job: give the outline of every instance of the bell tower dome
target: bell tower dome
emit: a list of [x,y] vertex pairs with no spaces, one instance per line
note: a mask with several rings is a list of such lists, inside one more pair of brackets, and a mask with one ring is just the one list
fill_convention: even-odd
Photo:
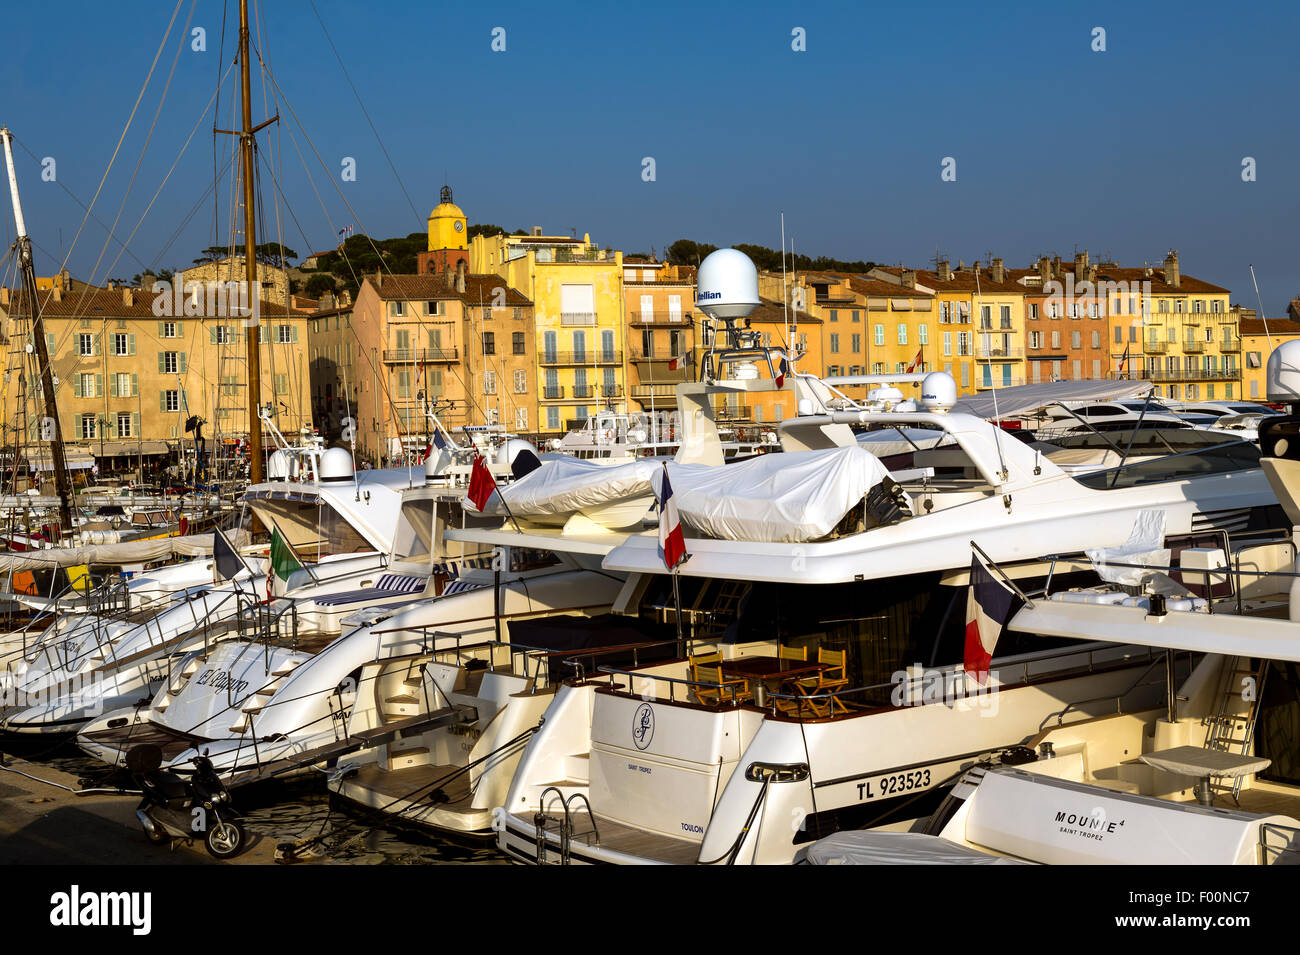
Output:
[[468,250],[467,219],[462,210],[454,204],[452,190],[449,185],[443,185],[440,194],[440,201],[428,218],[428,240],[427,251],[419,255],[419,269],[421,273],[440,273],[449,268],[454,271],[462,260],[468,266]]

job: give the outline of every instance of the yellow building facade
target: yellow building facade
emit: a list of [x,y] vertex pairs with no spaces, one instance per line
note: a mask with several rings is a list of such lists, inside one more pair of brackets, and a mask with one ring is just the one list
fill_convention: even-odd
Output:
[[556,437],[576,427],[598,410],[627,411],[627,330],[622,252],[600,250],[585,234],[582,239],[544,235],[537,229],[529,236],[476,236],[470,243],[470,270],[475,273],[494,273],[525,295],[533,304],[535,347],[540,398],[537,431],[542,437]]

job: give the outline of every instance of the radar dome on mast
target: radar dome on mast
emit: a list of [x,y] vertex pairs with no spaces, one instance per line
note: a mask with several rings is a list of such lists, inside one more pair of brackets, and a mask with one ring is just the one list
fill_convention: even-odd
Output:
[[751,259],[739,250],[728,248],[715,250],[700,263],[697,278],[696,308],[713,319],[730,320],[745,318],[759,303],[757,270]]

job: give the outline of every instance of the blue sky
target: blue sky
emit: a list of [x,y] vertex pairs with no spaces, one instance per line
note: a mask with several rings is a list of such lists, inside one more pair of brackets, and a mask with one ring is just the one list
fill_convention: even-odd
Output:
[[[601,244],[641,252],[687,237],[722,245],[745,241],[778,246],[781,211],[799,252],[925,266],[937,247],[955,261],[998,255],[1020,267],[1042,252],[1070,257],[1078,249],[1137,265],[1179,248],[1184,272],[1232,288],[1234,301],[1255,305],[1248,267],[1253,262],[1271,316],[1300,291],[1297,78],[1294,49],[1300,5],[1179,3],[845,5],[744,3],[633,5],[374,3],[316,0],[318,9],[416,207],[408,204],[307,1],[281,0],[262,11],[262,49],[294,113],[259,139],[281,169],[283,241],[300,253],[333,245],[333,230],[349,224],[381,236],[419,232],[446,176],[471,221],[589,233]],[[55,158],[57,182],[42,182],[39,162],[20,147],[18,170],[41,273],[70,245],[84,214],[65,189],[86,202],[95,193],[173,10],[171,1],[20,6],[6,11],[7,67],[0,79],[0,116],[32,155]],[[195,0],[190,27],[206,29],[206,53],[182,48],[150,146],[139,159],[192,2],[186,1],[94,212],[125,239],[174,161],[176,168],[123,255],[106,233],[88,223],[69,261],[75,275],[95,280],[188,263],[205,246],[226,240],[230,202],[229,178],[219,191],[219,234],[214,234],[212,198],[199,202],[214,173],[210,114],[178,161],[181,148],[217,84],[223,1]],[[229,128],[233,74],[222,90],[222,127]],[[356,182],[339,182],[344,156],[356,159]],[[957,181],[940,181],[941,160],[956,158]],[[237,12],[230,0],[225,45],[230,58]],[[1255,158],[1257,181],[1242,182],[1242,158]],[[506,52],[490,49],[495,26],[506,29]],[[642,181],[642,158],[654,157],[656,181]],[[1105,28],[1106,52],[1092,51],[1093,28]],[[806,30],[806,52],[790,49],[795,27]],[[256,81],[254,121],[267,116]],[[5,209],[0,240],[12,239],[12,220]],[[266,238],[275,239],[274,210],[268,205]],[[232,145],[220,137],[218,164]]]

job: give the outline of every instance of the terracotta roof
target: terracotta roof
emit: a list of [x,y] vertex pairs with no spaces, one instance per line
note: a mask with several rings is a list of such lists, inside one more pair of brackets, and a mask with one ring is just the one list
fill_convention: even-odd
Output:
[[[915,270],[917,283],[933,289],[937,292],[977,291],[976,273],[969,267],[959,270],[953,269],[951,280],[942,280],[937,272],[919,269]],[[999,283],[994,280],[988,267],[980,267],[977,290],[982,293],[995,294],[1024,294],[1027,289],[1012,278],[1010,269],[1004,269],[1004,280]],[[902,268],[897,266],[877,266],[880,271],[901,277]]]
[[528,306],[532,304],[521,292],[507,285],[506,281],[497,275],[489,274],[467,274],[465,280],[465,293],[459,293],[455,287],[448,287],[443,276],[437,274],[383,275],[382,286],[377,284],[373,275],[366,275],[365,284],[375,289],[382,300],[461,300],[470,305],[490,304],[496,301],[497,288],[506,288],[505,304],[511,306]]
[[1251,319],[1240,319],[1239,324],[1239,335],[1244,336],[1251,335],[1262,336],[1269,335],[1282,337],[1291,336],[1300,336],[1300,322],[1289,318],[1272,318],[1267,320],[1267,332],[1265,326],[1265,320],[1257,318]]
[[809,323],[822,324],[821,319],[812,316],[805,312],[784,309],[781,302],[768,299],[760,299],[760,303],[746,318],[752,323],[773,324],[783,324],[787,321],[800,324]]
[[846,282],[850,289],[857,294],[869,296],[903,298],[932,298],[934,293],[922,290],[894,284],[886,281],[855,273],[836,272],[807,273],[810,278],[814,276],[823,276]]
[[[128,305],[124,300],[122,289],[65,292],[57,302],[51,292],[41,292],[38,298],[43,318],[123,318],[156,319],[169,316],[157,316],[153,309],[155,294],[151,291],[133,288],[133,303]],[[260,305],[260,314],[268,316],[306,316],[308,312],[262,298]],[[25,317],[28,313],[25,293],[20,289],[11,292],[11,303],[8,308],[9,314],[15,317]],[[224,316],[214,315],[179,316],[197,318]]]
[[[1165,282],[1163,266],[1141,267],[1122,267],[1105,265],[1096,267],[1096,278],[1103,281],[1134,283],[1150,282],[1152,294],[1181,294],[1228,293],[1229,290],[1184,274],[1180,276],[1180,285],[1176,288]],[[1007,269],[1008,276],[1017,281],[1027,276],[1038,277],[1038,268]],[[1043,295],[1047,294],[1039,284],[1023,286],[1030,295]],[[1073,263],[1061,263],[1064,272],[1072,272]],[[1146,275],[1147,268],[1151,269],[1151,275]],[[1057,281],[1064,281],[1063,275]]]

